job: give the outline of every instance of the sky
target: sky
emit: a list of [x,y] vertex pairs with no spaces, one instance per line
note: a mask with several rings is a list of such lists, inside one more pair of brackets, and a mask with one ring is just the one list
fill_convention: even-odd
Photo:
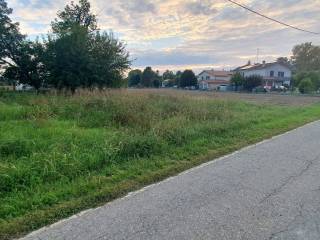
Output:
[[[249,12],[225,0],[91,0],[92,10],[98,17],[99,29],[106,31],[112,31],[121,41],[125,42],[133,63],[132,68],[143,68],[147,66],[163,71],[167,69],[174,70],[192,69],[197,72],[204,69],[231,69],[237,66],[244,65],[249,59],[253,62],[272,61],[281,56],[290,56],[294,45],[306,42],[312,42],[320,45],[320,36],[297,31],[267,20]],[[271,17],[301,28],[320,33],[320,0],[236,0],[240,3],[244,4]],[[62,10],[69,1],[59,0],[7,0],[8,4],[14,11],[12,18],[20,23],[21,31],[31,38],[50,32],[50,22],[55,18],[57,11]],[[259,54],[257,59],[257,49],[259,49]]]

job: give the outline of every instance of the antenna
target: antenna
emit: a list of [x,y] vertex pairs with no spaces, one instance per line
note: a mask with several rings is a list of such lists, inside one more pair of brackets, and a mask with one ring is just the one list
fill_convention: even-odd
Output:
[[261,49],[257,48],[256,62],[257,63],[259,63],[259,60],[260,50]]

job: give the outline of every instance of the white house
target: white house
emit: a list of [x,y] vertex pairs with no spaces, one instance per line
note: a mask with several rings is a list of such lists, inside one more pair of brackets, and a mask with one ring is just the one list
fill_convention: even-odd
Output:
[[199,89],[204,90],[217,90],[220,88],[226,87],[226,86],[230,85],[230,81],[232,76],[232,72],[226,71],[225,71],[205,70],[199,74],[197,78],[198,80],[199,85]]
[[233,71],[235,72],[239,72],[245,77],[256,75],[262,76],[264,81],[263,85],[266,87],[271,88],[273,87],[278,88],[284,85],[288,85],[289,86],[291,85],[292,75],[292,71],[289,65],[285,64],[287,63],[278,62],[266,63],[265,61],[261,64],[253,64],[253,65],[249,62],[245,65],[237,68]]

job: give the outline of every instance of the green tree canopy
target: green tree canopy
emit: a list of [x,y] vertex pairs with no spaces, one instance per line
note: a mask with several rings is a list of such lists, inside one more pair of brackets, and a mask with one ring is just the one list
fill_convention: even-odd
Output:
[[[98,31],[90,37],[89,53],[90,57],[90,68],[89,72],[93,72],[94,81],[99,88],[106,87],[121,87],[123,83],[124,74],[130,66],[131,62],[129,59],[129,54],[126,50],[125,45],[120,41],[114,37],[113,33],[100,32]],[[92,86],[91,82],[89,86]]]
[[38,42],[31,42],[25,41],[20,44],[18,51],[19,51],[19,55],[16,57],[15,62],[16,65],[12,66],[11,65],[7,67],[5,73],[4,71],[4,76],[12,82],[18,80],[20,83],[32,85],[37,91],[42,86],[47,76],[46,68],[43,62],[44,50],[43,45]]
[[158,76],[157,72],[153,71],[151,67],[146,67],[143,72],[142,75],[142,79],[141,83],[143,87],[158,87],[160,85],[159,74]]
[[294,75],[293,80],[294,80],[293,82],[294,86],[299,88],[299,86],[302,80],[305,79],[310,79],[314,88],[314,90],[319,90],[320,88],[320,71],[310,71],[308,72],[300,72]]
[[80,0],[79,4],[72,3],[66,6],[64,11],[58,13],[58,18],[52,24],[52,28],[55,35],[48,38],[47,45],[47,53],[46,64],[50,73],[50,83],[59,89],[66,88],[73,92],[79,87],[93,88],[98,87],[101,89],[105,87],[120,87],[123,83],[124,74],[129,67],[131,63],[129,59],[129,53],[127,52],[123,43],[114,37],[113,33],[101,32],[97,30],[97,21],[95,15],[90,12],[90,3],[86,0]]
[[236,72],[231,78],[231,83],[235,85],[235,90],[237,91],[239,86],[243,86],[245,79],[241,73],[240,72]]
[[47,55],[46,64],[50,73],[49,83],[59,89],[65,88],[74,92],[76,88],[82,86],[86,86],[91,85],[90,82],[94,79],[90,61],[89,46],[89,36],[84,28],[80,26],[74,26],[71,33],[67,35],[63,35],[56,39],[49,39],[47,46]]
[[309,78],[304,78],[299,84],[299,91],[304,94],[310,93],[314,91],[314,86],[311,79]]
[[173,72],[174,71],[166,70],[163,74],[162,76],[163,80],[171,80],[175,79],[176,76],[175,75]]
[[253,76],[249,76],[245,78],[243,85],[244,89],[249,90],[247,91],[252,91],[254,88],[262,85],[263,79],[260,75],[251,75]]
[[309,71],[319,71],[320,69],[320,46],[316,46],[314,45],[310,42],[306,43],[305,43],[295,46],[293,49],[293,54],[292,59],[296,68],[298,72]]
[[181,87],[187,87],[196,86],[197,84],[197,79],[193,71],[191,70],[185,70],[181,75],[179,83],[180,88]]
[[64,34],[69,32],[73,30],[74,26],[82,26],[90,32],[97,30],[97,20],[95,15],[91,11],[91,6],[89,0],[80,0],[79,4],[75,4],[72,0],[71,5],[67,4],[63,11],[58,11],[58,17],[51,23],[52,29],[55,34]]
[[129,87],[138,86],[140,84],[141,84],[142,75],[142,71],[140,69],[136,69],[131,71],[130,71],[128,75],[128,85]]
[[0,45],[0,65],[16,66],[17,59],[19,56],[19,50],[22,44],[25,40],[25,36],[20,33],[19,28],[19,24],[13,22],[8,15],[12,14],[12,9],[8,8],[7,4],[4,0],[0,0],[0,34],[1,38]]
[[288,58],[286,57],[278,57],[277,60],[278,63],[281,63],[290,64],[290,62]]

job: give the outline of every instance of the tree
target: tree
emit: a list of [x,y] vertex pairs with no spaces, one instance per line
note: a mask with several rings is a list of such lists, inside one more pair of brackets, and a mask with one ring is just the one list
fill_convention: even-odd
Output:
[[[90,68],[89,72],[93,73],[93,77],[94,79],[93,84],[96,84],[100,89],[104,87],[121,87],[124,76],[125,71],[130,67],[131,62],[129,59],[129,53],[126,51],[125,46],[122,42],[115,38],[113,34],[104,32],[100,33],[98,30],[90,39],[89,49],[90,61]],[[89,84],[91,87],[92,83]]]
[[178,70],[175,75],[175,85],[180,86],[180,80],[182,73],[180,70]]
[[58,12],[58,17],[51,23],[52,29],[55,34],[65,34],[73,30],[74,26],[82,26],[90,32],[94,32],[97,28],[97,21],[96,16],[91,12],[91,6],[88,0],[80,0],[78,5],[72,1],[70,5],[66,5],[65,10]]
[[172,71],[168,70],[166,70],[163,74],[162,76],[163,80],[171,80],[175,79],[175,75]]
[[288,58],[286,57],[279,57],[278,59],[277,57],[277,62],[280,63],[290,64],[290,62]]
[[298,72],[309,71],[316,71],[320,70],[320,48],[319,46],[315,46],[310,42],[306,43],[305,43],[295,46],[293,49],[293,54],[292,59],[296,68]]
[[7,4],[4,0],[0,0],[0,33],[1,37],[0,46],[0,67],[5,68],[4,76],[14,84],[17,82],[28,84],[34,87],[38,90],[42,85],[47,74],[42,59],[44,52],[43,45],[36,41],[35,42],[27,41],[25,36],[20,33],[18,23],[13,23],[9,16],[12,13],[12,9],[8,8]]
[[180,78],[179,86],[183,88],[183,87],[187,87],[196,86],[197,84],[197,79],[193,71],[191,70],[185,70],[182,74]]
[[235,73],[231,78],[231,84],[232,82],[235,86],[235,91],[237,91],[239,86],[243,86],[245,79],[241,73],[239,72]]
[[8,8],[7,4],[4,0],[0,0],[0,34],[1,38],[0,45],[0,66],[9,66],[13,67],[16,66],[16,62],[19,54],[19,49],[21,45],[25,41],[25,36],[20,33],[19,28],[19,23],[13,23],[9,16],[12,12],[12,8]]
[[101,32],[97,30],[97,21],[95,15],[90,12],[90,3],[86,0],[80,0],[79,5],[72,3],[66,6],[64,11],[58,13],[58,17],[52,24],[54,35],[48,37],[46,44],[47,53],[46,56],[46,64],[50,73],[49,83],[59,89],[65,88],[74,93],[78,87],[83,87],[92,89],[95,87],[102,89],[105,87],[121,87],[123,84],[124,74],[129,67],[131,63],[129,59],[129,53],[127,52],[123,43],[114,37],[113,33]]
[[42,59],[44,52],[43,45],[38,42],[31,42],[25,41],[20,44],[18,51],[19,53],[16,58],[15,63],[16,65],[7,67],[4,73],[4,76],[14,82],[18,79],[19,83],[28,84],[32,86],[37,90],[42,86],[47,76],[47,72]]
[[294,75],[293,80],[293,84],[294,86],[299,88],[301,81],[305,79],[310,79],[312,83],[314,90],[319,90],[320,88],[320,71],[311,71],[309,72],[300,72]]
[[254,88],[262,85],[263,78],[261,76],[257,75],[251,75],[253,76],[249,76],[245,78],[243,85],[244,89],[249,90],[247,91],[252,91]]
[[142,71],[138,69],[136,69],[131,71],[130,71],[128,75],[128,85],[129,87],[138,86],[140,84],[141,84],[142,75]]
[[153,81],[154,81],[156,77],[156,73],[153,71],[151,67],[146,67],[142,74],[142,82],[141,80],[142,86],[147,87],[152,87],[153,85]]
[[163,73],[162,77],[162,81],[165,87],[173,87],[176,83],[176,76],[173,71],[167,70]]
[[50,74],[49,83],[60,90],[64,88],[71,90],[73,94],[79,86],[90,86],[94,83],[92,81],[90,85],[90,80],[94,81],[94,78],[91,66],[89,51],[89,41],[86,29],[80,26],[74,26],[71,33],[67,35],[63,35],[56,39],[49,39],[47,46],[47,53],[46,64],[48,67]]
[[299,85],[299,91],[304,94],[311,93],[313,90],[314,92],[314,87],[312,82],[310,78],[306,78],[302,80]]

